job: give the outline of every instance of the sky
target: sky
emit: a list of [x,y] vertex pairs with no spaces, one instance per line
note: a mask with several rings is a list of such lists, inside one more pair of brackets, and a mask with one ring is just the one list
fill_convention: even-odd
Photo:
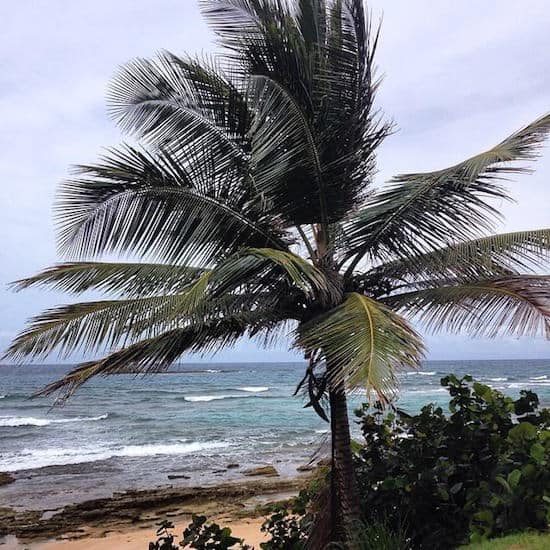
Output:
[[[105,91],[118,67],[134,57],[150,57],[163,48],[176,53],[212,52],[216,49],[215,40],[199,14],[196,0],[95,0],[91,2],[68,0],[29,0],[17,2],[0,2],[0,20],[4,21],[0,44],[0,353],[23,326],[26,319],[45,308],[70,301],[74,298],[38,289],[16,294],[7,288],[9,282],[34,273],[58,261],[51,208],[58,183],[66,177],[71,164],[93,161],[104,147],[118,143],[122,136],[106,113]],[[391,0],[373,0],[368,4],[375,18],[383,17],[382,35],[377,60],[383,81],[377,105],[394,121],[398,130],[380,149],[378,184],[398,173],[442,168],[490,147],[520,127],[550,111],[549,33],[550,17],[547,0],[460,0]],[[550,226],[550,148],[546,147],[533,175],[519,177],[509,184],[517,203],[500,205],[506,217],[502,232]],[[466,335],[428,335],[429,359],[550,358],[550,342],[542,340],[470,340]],[[283,344],[266,352],[252,342],[243,341],[235,348],[218,354],[216,361],[283,361],[297,358]]]

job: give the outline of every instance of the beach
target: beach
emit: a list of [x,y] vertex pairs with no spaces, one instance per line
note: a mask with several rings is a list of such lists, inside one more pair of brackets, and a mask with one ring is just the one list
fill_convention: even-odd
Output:
[[25,548],[40,550],[66,549],[70,550],[111,548],[123,543],[125,548],[145,549],[150,541],[154,540],[158,522],[167,519],[176,526],[172,533],[179,537],[194,515],[206,515],[210,522],[217,522],[221,525],[231,527],[234,535],[245,539],[247,543],[257,546],[265,538],[260,528],[272,504],[283,502],[294,496],[307,482],[307,476],[302,475],[292,479],[268,479],[262,478],[208,487],[195,487],[184,489],[163,488],[145,491],[133,491],[117,494],[107,499],[98,499],[68,506],[56,511],[39,510],[31,511],[17,511],[0,508],[0,535],[8,535],[0,538],[0,544],[7,550],[21,550]]

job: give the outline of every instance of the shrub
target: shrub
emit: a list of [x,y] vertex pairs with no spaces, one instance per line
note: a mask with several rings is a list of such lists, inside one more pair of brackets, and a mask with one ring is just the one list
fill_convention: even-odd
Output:
[[[206,516],[192,515],[192,521],[185,529],[178,547],[199,550],[254,550],[249,546],[244,544],[242,539],[232,536],[231,529],[227,527],[223,528],[215,523],[207,524],[207,520]],[[157,531],[157,541],[149,543],[149,550],[179,550],[174,542],[175,536],[170,532],[175,526],[170,522],[165,520],[159,523],[159,527]]]
[[469,539],[474,541],[528,528],[544,530],[550,519],[550,473],[548,466],[550,455],[550,410],[539,408],[539,399],[532,391],[522,391],[519,398],[514,400],[487,386],[476,382],[469,376],[459,379],[451,374],[440,381],[450,392],[449,415],[433,404],[425,406],[419,414],[412,416],[396,408],[390,413],[365,405],[357,412],[366,443],[358,455],[357,466],[361,497],[367,524],[391,517],[393,528],[406,523],[414,548],[432,549],[453,548]]

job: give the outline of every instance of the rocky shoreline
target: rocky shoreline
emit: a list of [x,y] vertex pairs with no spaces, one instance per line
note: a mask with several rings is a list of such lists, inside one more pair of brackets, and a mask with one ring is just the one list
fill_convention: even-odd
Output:
[[192,514],[204,514],[214,519],[224,518],[251,517],[262,513],[266,503],[284,500],[297,493],[309,478],[303,475],[292,479],[246,480],[214,486],[181,487],[175,488],[171,487],[116,493],[110,498],[93,499],[82,503],[69,505],[57,510],[41,510],[19,511],[9,508],[0,508],[0,537],[12,535],[26,541],[66,538],[74,539],[88,536],[88,532],[100,530],[106,535],[111,532],[125,529],[153,527],[161,519],[169,518],[174,520],[190,518]]

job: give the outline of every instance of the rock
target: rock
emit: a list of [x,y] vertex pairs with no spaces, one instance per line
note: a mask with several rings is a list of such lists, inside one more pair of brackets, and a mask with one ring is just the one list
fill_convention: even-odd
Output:
[[297,471],[300,472],[309,472],[315,470],[315,466],[306,464],[307,465],[301,465],[296,468]]
[[15,478],[11,475],[7,473],[4,473],[0,472],[0,486],[6,485],[14,482]]
[[260,476],[273,477],[280,476],[276,469],[272,466],[264,466],[247,470],[244,473],[245,476]]
[[231,463],[226,466],[227,469],[233,469],[238,468],[241,466],[237,463]]
[[170,474],[166,477],[171,480],[176,479],[191,479],[190,476],[185,475],[183,474],[179,475],[175,474]]
[[218,474],[225,473],[226,471],[225,469],[222,469],[218,470],[214,470],[213,472],[214,474]]

